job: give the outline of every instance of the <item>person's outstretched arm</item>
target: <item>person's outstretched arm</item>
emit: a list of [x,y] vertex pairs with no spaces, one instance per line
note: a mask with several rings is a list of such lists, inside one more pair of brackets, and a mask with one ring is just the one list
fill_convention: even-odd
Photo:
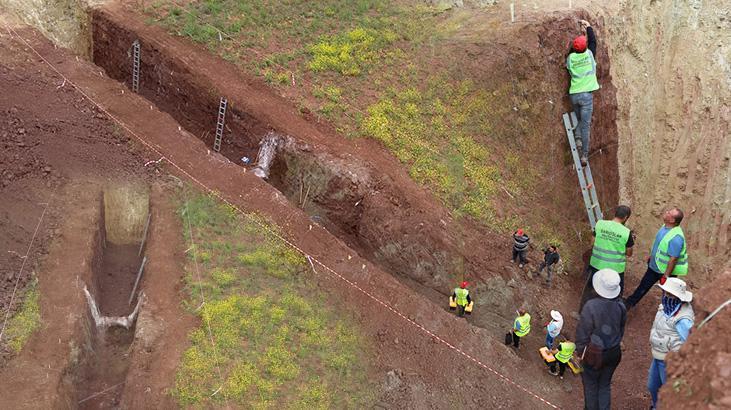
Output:
[[595,33],[589,22],[585,20],[581,20],[580,22],[585,29],[587,38],[587,47],[592,53],[596,58],[596,46],[597,42]]

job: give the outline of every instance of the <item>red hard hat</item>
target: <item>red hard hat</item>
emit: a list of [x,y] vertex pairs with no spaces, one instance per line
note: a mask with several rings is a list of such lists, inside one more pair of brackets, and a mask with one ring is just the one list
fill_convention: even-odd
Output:
[[460,285],[460,288],[464,289],[468,286],[468,282],[467,281],[463,281]]
[[578,36],[580,37],[576,37],[573,41],[573,50],[577,52],[581,53],[585,51],[587,47],[587,40],[586,36]]
[[523,235],[523,229],[518,229],[517,232],[518,235]]

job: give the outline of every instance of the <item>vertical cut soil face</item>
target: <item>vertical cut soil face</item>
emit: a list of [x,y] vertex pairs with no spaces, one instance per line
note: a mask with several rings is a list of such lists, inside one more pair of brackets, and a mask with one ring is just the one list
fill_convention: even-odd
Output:
[[[135,333],[134,323],[127,329],[121,326],[97,327],[87,306],[87,320],[83,326],[84,333],[81,337],[85,348],[78,367],[74,369],[73,386],[79,409],[110,409],[119,407],[124,389],[124,384],[130,363],[130,355]],[[94,298],[102,316],[109,317],[129,316],[134,310],[137,296],[129,304],[129,296],[132,291],[142,257],[138,255],[140,244],[114,244],[106,240],[106,219],[102,213],[95,255],[92,265],[92,279],[88,290]]]
[[[137,39],[141,44],[141,68],[140,93],[174,118],[185,128],[211,146],[220,96],[225,95],[229,103],[221,153],[234,163],[241,164],[241,157],[256,158],[260,141],[272,130],[287,140],[279,149],[268,181],[292,202],[306,211],[314,221],[322,225],[359,253],[432,298],[432,289],[443,295],[452,287],[455,273],[466,271],[472,280],[507,276],[502,268],[510,252],[508,241],[478,224],[454,218],[439,200],[414,183],[399,163],[376,142],[367,140],[348,141],[299,115],[291,103],[275,95],[264,84],[241,73],[231,65],[182,40],[173,38],[159,28],[146,26],[141,16],[110,6],[92,10],[93,61],[107,71],[109,76],[129,85],[131,80],[132,44]],[[616,137],[616,129],[611,126],[613,95],[607,65],[600,74],[610,91],[597,100],[597,131],[593,146],[612,145],[608,141]],[[545,36],[545,50],[552,50],[553,34],[566,30],[568,20],[549,21],[551,28],[527,32],[528,38]],[[616,196],[616,178],[610,173],[596,179],[605,202],[614,204]],[[585,220],[576,187],[574,207],[561,207],[571,210],[567,218]],[[558,63],[545,80],[561,84],[566,76]],[[610,152],[601,155],[605,163],[597,159],[597,168],[616,169],[616,158],[612,161]],[[571,184],[577,184],[575,175],[566,167],[560,171]],[[551,124],[565,144],[559,116]],[[525,62],[529,72],[542,61]]]

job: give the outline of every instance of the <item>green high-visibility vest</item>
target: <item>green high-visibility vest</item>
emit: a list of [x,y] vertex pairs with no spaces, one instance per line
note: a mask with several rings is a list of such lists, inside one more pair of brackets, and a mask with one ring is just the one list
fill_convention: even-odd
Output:
[[555,356],[556,360],[562,363],[568,363],[572,356],[577,346],[572,342],[561,342],[559,345],[560,349]]
[[681,228],[678,226],[673,228],[665,234],[658,247],[655,257],[656,264],[661,273],[665,273],[671,257],[668,253],[669,244],[672,239],[677,236],[681,236],[684,242],[681,253],[671,274],[678,276],[683,276],[688,274],[688,262],[686,248],[686,244],[684,234]]
[[467,304],[467,297],[469,293],[470,292],[466,289],[459,288],[455,288],[454,292],[456,295],[456,301],[457,305],[462,306],[466,306]]
[[[515,335],[522,337],[526,335],[530,332],[530,324],[531,316],[527,313],[522,316],[516,318],[514,326],[515,331]],[[518,326],[516,324],[520,324],[520,330],[517,330]]]
[[585,92],[591,92],[600,88],[598,82],[596,74],[596,62],[591,50],[587,49],[584,53],[570,53],[567,59],[566,65],[571,77],[571,82],[569,94],[575,94]]
[[590,265],[598,270],[608,268],[612,269],[619,273],[625,272],[626,256],[626,246],[630,233],[630,229],[618,222],[614,221],[601,220],[596,223],[595,230],[595,240],[590,261]]

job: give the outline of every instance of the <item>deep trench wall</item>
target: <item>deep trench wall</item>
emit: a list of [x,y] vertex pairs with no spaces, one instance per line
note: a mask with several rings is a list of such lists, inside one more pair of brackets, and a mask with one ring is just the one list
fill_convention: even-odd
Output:
[[[141,62],[140,70],[139,93],[153,103],[161,110],[170,114],[187,130],[197,136],[209,146],[213,146],[217,116],[221,97],[227,97],[216,92],[217,87],[204,77],[192,74],[185,60],[194,56],[182,56],[178,58],[162,55],[159,48],[164,37],[158,40],[148,37],[140,41]],[[132,45],[135,40],[140,40],[133,30],[110,19],[109,15],[99,8],[90,9],[93,61],[105,70],[107,75],[131,87],[133,62]],[[272,127],[247,113],[229,100],[225,121],[224,143],[221,150],[222,154],[237,162],[242,151],[250,158],[255,158],[258,150],[258,142]],[[137,16],[140,20],[145,17]]]
[[614,10],[607,11],[613,77],[618,88],[619,113],[617,123],[620,131],[619,152],[621,199],[632,205],[634,213],[630,224],[638,230],[641,256],[648,251],[657,228],[662,224],[658,216],[664,207],[678,206],[685,211],[686,218],[682,225],[688,238],[690,271],[690,278],[705,281],[731,263],[731,181],[729,124],[731,120],[731,4],[727,0],[689,1],[656,0],[652,1],[624,1]]
[[145,227],[149,213],[149,191],[144,185],[138,185],[124,184],[126,185],[111,186],[106,188],[103,195],[104,225],[106,240],[117,245],[136,244],[142,241]]
[[[597,36],[597,77],[601,88],[593,93],[593,112],[589,159],[600,204],[605,216],[609,216],[619,202],[619,178],[617,154],[619,134],[616,122],[618,108],[617,91],[612,73],[604,18],[594,19],[584,10],[577,10],[571,13],[554,13],[542,17],[542,24],[529,24],[522,29],[535,39],[537,44],[527,44],[526,48],[536,47],[536,51],[528,53],[517,64],[525,65],[527,69],[509,73],[531,83],[530,94],[524,96],[528,102],[556,101],[555,107],[547,108],[526,120],[544,124],[541,134],[550,129],[553,138],[560,139],[563,152],[559,159],[547,157],[543,160],[551,164],[557,162],[574,167],[561,117],[562,113],[573,111],[567,94],[570,83],[565,64],[573,37],[584,34],[578,23],[579,19],[590,19]],[[561,188],[568,187],[574,192],[569,199],[581,204],[582,214],[581,221],[588,221],[580,193],[576,172],[572,170],[559,181]],[[564,206],[562,198],[553,198],[557,209]]]
[[89,29],[90,21],[87,9],[90,2],[101,3],[97,0],[0,0],[0,9],[9,11],[22,19],[26,23],[39,29],[43,34],[57,45],[68,48],[81,55],[89,57],[91,52],[91,45],[89,39]]

